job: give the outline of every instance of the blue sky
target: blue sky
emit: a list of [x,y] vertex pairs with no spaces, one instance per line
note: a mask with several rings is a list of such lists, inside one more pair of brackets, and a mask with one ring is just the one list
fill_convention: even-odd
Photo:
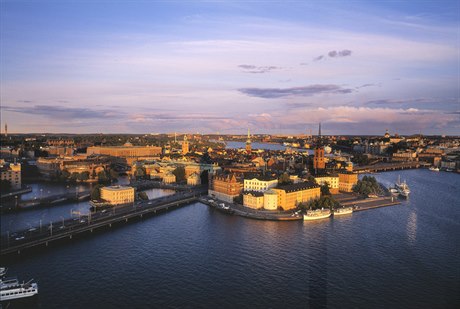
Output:
[[9,132],[126,133],[176,132],[225,133],[244,133],[249,126],[254,133],[303,133],[316,130],[318,122],[322,122],[325,134],[383,134],[387,128],[391,133],[408,134],[460,134],[460,72],[459,48],[460,5],[457,1],[137,1],[1,1],[1,121],[8,124]]

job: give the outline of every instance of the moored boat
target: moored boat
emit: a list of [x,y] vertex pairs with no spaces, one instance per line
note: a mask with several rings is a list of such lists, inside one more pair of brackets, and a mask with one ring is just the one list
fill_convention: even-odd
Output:
[[340,215],[344,215],[353,213],[353,207],[340,207],[342,208],[338,208],[334,210],[334,216]]
[[1,267],[2,275],[0,281],[0,301],[5,301],[34,296],[34,295],[38,294],[38,284],[32,281],[34,280],[32,279],[25,283],[24,282],[20,283],[17,278],[3,278],[6,272],[6,268]]
[[312,220],[324,219],[329,217],[331,216],[331,212],[330,209],[319,209],[315,210],[308,210],[306,214],[304,214],[303,218],[305,221]]
[[397,189],[399,194],[404,197],[408,197],[410,193],[410,190],[406,182],[405,181],[401,182],[400,179],[399,175],[398,177],[398,181],[395,184],[395,188]]
[[429,168],[430,171],[434,171],[438,172],[441,170],[437,167],[432,166],[432,167]]

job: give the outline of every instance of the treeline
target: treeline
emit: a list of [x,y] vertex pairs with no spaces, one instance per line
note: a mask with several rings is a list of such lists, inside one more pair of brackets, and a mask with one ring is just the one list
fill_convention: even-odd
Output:
[[353,188],[353,192],[366,196],[370,194],[375,194],[377,195],[382,194],[382,189],[375,178],[376,177],[368,176],[364,176],[360,181],[359,179],[357,183]]

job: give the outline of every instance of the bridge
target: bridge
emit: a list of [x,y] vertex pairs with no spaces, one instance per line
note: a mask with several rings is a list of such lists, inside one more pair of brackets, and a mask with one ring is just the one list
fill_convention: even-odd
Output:
[[77,218],[53,222],[48,226],[33,227],[25,230],[10,234],[8,231],[6,235],[1,235],[1,245],[0,256],[15,254],[31,248],[47,246],[51,243],[59,240],[70,239],[77,235],[91,233],[95,230],[103,228],[109,228],[116,224],[123,223],[180,207],[197,201],[199,196],[207,194],[207,187],[200,187],[186,192],[182,192],[172,195],[151,200],[137,202],[125,205],[110,208],[91,213],[86,216],[80,216]]
[[428,167],[432,165],[430,164],[425,162],[411,161],[409,162],[386,163],[381,163],[373,165],[359,166],[353,168],[353,171],[359,173],[380,172],[396,170],[410,169],[424,167]]

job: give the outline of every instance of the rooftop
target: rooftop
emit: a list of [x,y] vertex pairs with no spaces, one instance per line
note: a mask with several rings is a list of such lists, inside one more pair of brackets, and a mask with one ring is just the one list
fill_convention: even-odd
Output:
[[302,182],[293,184],[281,185],[273,189],[276,189],[283,190],[289,193],[290,192],[294,192],[308,189],[317,188],[319,187],[319,185],[310,181],[306,181],[308,182]]

